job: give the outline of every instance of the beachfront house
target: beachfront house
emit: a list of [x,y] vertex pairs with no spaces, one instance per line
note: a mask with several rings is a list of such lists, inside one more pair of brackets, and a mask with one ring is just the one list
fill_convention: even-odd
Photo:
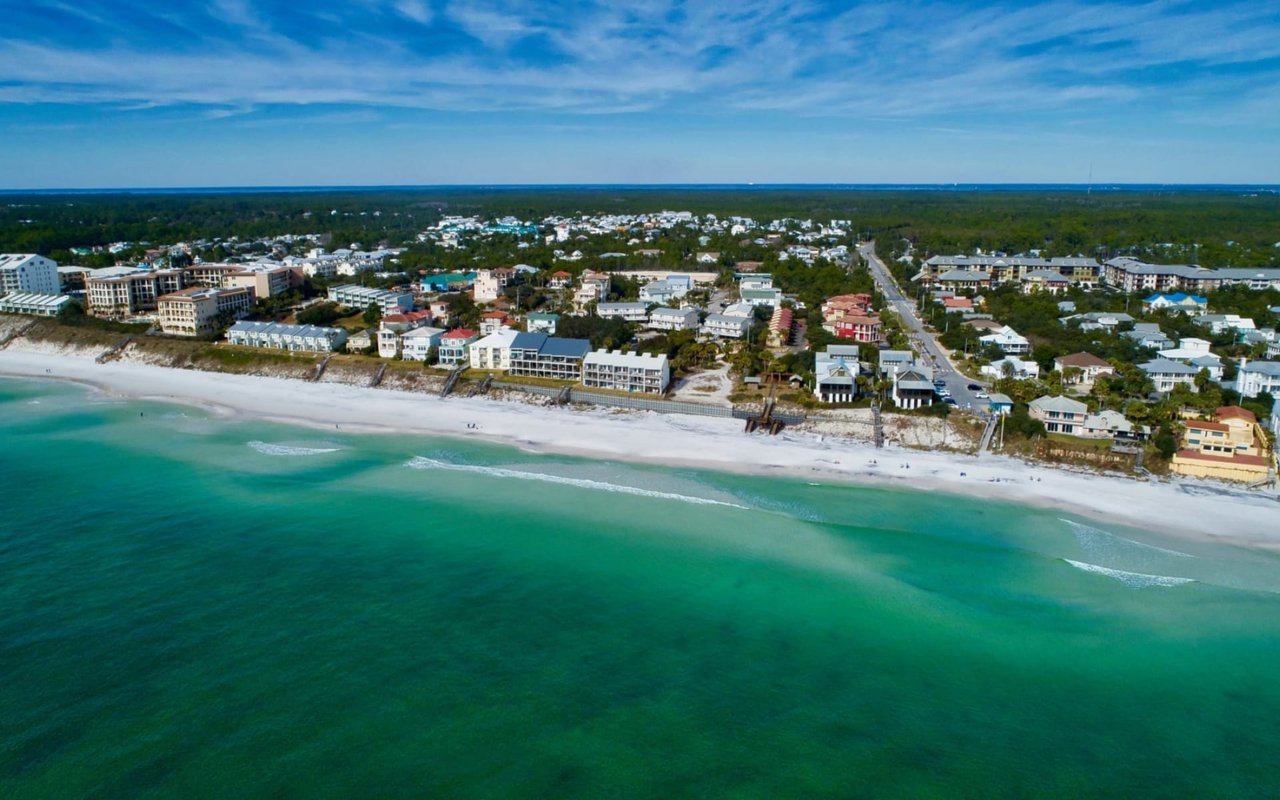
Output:
[[878,355],[878,373],[881,378],[887,378],[898,370],[913,366],[915,362],[915,354],[909,350],[879,350]]
[[582,382],[585,387],[633,393],[663,395],[670,381],[670,367],[667,355],[626,353],[601,349],[586,355],[582,363]]
[[437,365],[445,367],[454,367],[460,364],[468,363],[468,350],[471,344],[478,340],[479,336],[476,331],[465,328],[459,328],[448,331],[441,336],[438,348]]
[[857,399],[859,392],[857,380],[860,373],[859,350],[858,346],[840,345],[829,345],[825,351],[815,354],[815,375],[814,394],[817,399],[825,403],[848,403]]
[[904,409],[916,409],[932,405],[935,397],[935,388],[933,384],[933,370],[925,366],[918,365],[896,370],[892,377],[892,399],[896,407]]
[[1131,441],[1142,441],[1149,438],[1149,428],[1145,426],[1137,426],[1118,411],[1107,409],[1094,414],[1088,414],[1076,435],[1085,438],[1126,440]]
[[1078,436],[1082,430],[1088,410],[1085,403],[1061,396],[1043,396],[1032,401],[1029,405],[1029,416],[1043,423],[1047,432]]
[[486,336],[494,333],[505,327],[510,327],[511,321],[505,311],[496,311],[485,312],[480,315],[479,329],[482,336]]
[[437,349],[445,332],[444,329],[432,327],[419,327],[408,331],[401,335],[401,356],[403,360],[426,362],[430,359],[432,351]]
[[510,344],[507,370],[510,375],[559,380],[577,381],[581,378],[584,359],[591,350],[588,340],[550,337],[545,334],[523,332],[517,334]]
[[1183,448],[1174,455],[1170,468],[1174,473],[1187,476],[1255,483],[1267,479],[1271,473],[1272,460],[1268,453],[1262,430],[1252,412],[1237,406],[1228,406],[1217,409],[1211,420],[1191,419],[1184,421],[1185,431],[1182,442]]

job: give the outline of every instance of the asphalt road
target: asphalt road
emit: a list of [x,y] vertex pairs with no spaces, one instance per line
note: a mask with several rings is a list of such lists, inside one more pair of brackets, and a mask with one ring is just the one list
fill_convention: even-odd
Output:
[[873,243],[865,243],[858,246],[859,253],[866,259],[873,277],[890,308],[898,313],[919,360],[934,367],[935,380],[942,379],[960,409],[967,409],[984,416],[987,412],[987,400],[976,397],[976,392],[967,386],[978,382],[958,372],[931,332],[927,330],[918,315],[913,302],[905,296],[884,264],[875,253]]

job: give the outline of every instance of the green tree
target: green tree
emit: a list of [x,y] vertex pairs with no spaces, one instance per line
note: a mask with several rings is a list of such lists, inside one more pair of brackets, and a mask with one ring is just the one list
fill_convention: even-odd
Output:
[[379,304],[375,302],[371,302],[366,309],[362,317],[363,321],[371,327],[378,325],[382,317],[382,313]]

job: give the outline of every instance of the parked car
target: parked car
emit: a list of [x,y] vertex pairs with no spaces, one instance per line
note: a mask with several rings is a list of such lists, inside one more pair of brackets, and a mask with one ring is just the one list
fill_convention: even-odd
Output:
[[989,399],[990,395],[984,391],[978,391],[975,395],[976,398],[981,399]]
[[966,388],[971,391],[978,391],[982,389],[981,385],[974,383],[969,383]]

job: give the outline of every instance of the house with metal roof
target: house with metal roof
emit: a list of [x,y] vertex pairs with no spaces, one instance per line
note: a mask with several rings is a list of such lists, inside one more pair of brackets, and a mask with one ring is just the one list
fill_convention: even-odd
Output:
[[1244,397],[1254,397],[1263,392],[1269,393],[1276,398],[1280,398],[1280,361],[1250,361],[1246,359],[1242,359],[1238,369],[1235,383],[1236,391]]
[[1207,312],[1207,299],[1202,296],[1178,292],[1180,293],[1154,294],[1142,300],[1143,312],[1148,313],[1161,310],[1166,310],[1194,316],[1202,315]]
[[230,344],[260,348],[285,350],[295,352],[330,352],[342,346],[347,339],[347,331],[341,328],[301,325],[290,325],[272,322],[238,321],[227,330],[227,339]]
[[1198,373],[1199,369],[1180,362],[1164,358],[1157,358],[1139,365],[1138,368],[1145,372],[1153,382],[1156,392],[1167,393],[1179,384],[1187,385],[1194,392],[1199,390],[1195,384],[1195,378]]
[[897,408],[916,409],[932,405],[935,397],[935,388],[933,384],[933,370],[923,365],[916,365],[893,372],[892,400]]
[[828,403],[853,402],[860,392],[857,380],[860,373],[859,350],[858,346],[840,345],[831,345],[823,352],[815,353],[815,377],[814,394],[820,401]]
[[592,349],[588,340],[551,337],[543,333],[522,332],[516,334],[510,345],[507,372],[512,375],[560,380],[578,381],[581,377],[583,360]]

